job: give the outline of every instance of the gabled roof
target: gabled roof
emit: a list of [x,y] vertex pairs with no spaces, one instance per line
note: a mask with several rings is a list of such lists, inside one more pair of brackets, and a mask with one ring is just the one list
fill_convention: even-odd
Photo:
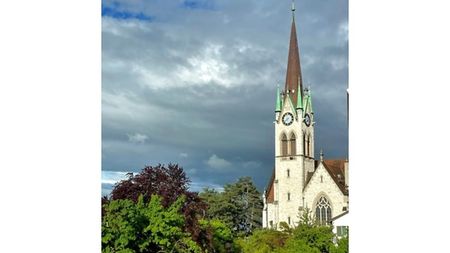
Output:
[[348,195],[348,188],[345,184],[345,166],[346,160],[323,160],[323,164],[326,169],[344,195]]
[[[345,164],[348,160],[341,160],[335,159],[333,160],[323,160],[323,164],[328,173],[344,195],[348,195],[348,186],[345,185]],[[315,161],[315,171],[313,172],[308,172],[306,176],[306,182],[305,187],[308,185],[313,175],[317,169],[320,164],[320,161],[316,160]]]

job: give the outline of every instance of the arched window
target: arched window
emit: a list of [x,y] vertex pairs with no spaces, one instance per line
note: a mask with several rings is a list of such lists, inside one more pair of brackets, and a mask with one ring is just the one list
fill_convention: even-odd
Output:
[[287,155],[288,143],[287,136],[283,133],[282,137],[281,138],[281,154],[282,156],[286,156]]
[[292,133],[290,137],[290,154],[292,155],[296,155],[296,137],[294,133]]
[[328,200],[323,195],[319,200],[316,205],[316,219],[319,223],[323,225],[327,224],[327,222],[331,220],[331,206]]

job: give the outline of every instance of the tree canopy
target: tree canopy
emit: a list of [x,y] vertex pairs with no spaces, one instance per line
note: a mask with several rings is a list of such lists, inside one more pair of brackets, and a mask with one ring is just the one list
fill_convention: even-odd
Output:
[[201,200],[196,192],[191,192],[188,190],[190,181],[181,167],[176,164],[169,164],[167,167],[160,164],[156,166],[147,166],[139,174],[129,174],[128,178],[117,183],[114,187],[111,193],[111,200],[128,199],[137,202],[138,197],[142,195],[144,203],[148,202],[152,195],[157,195],[161,197],[161,202],[163,207],[167,207],[175,202],[181,196],[185,196],[185,200],[181,210],[185,217],[185,221],[184,225],[187,232],[191,233],[194,240],[202,245],[208,240],[202,232],[198,223],[198,216],[202,216],[206,211],[207,205]]
[[250,177],[241,177],[237,182],[230,184],[225,184],[223,192],[217,192],[216,190],[206,189],[198,195],[209,205],[206,213],[208,218],[212,219],[214,218],[219,219],[230,226],[234,233],[242,233],[248,235],[255,229],[261,227],[262,223],[262,216],[261,218],[263,204],[261,195],[253,183]]

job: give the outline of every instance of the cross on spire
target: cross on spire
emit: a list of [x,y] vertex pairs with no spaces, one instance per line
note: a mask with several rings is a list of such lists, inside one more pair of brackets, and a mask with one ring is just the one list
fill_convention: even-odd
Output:
[[291,8],[293,17],[294,19],[295,8],[295,4],[294,0],[292,0],[292,7]]

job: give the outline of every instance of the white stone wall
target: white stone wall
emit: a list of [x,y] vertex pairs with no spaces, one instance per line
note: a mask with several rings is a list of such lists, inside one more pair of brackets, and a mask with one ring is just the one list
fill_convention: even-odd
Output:
[[[301,112],[291,125],[287,126],[282,123],[282,116],[286,113],[290,111],[295,117],[296,113],[286,97],[284,100],[284,104],[278,119],[275,123],[275,184],[274,191],[275,202],[272,206],[268,205],[268,217],[272,217],[274,224],[278,224],[283,221],[288,223],[290,216],[290,225],[295,225],[299,219],[299,207],[302,206],[303,200],[302,190],[304,186],[305,177],[304,172],[303,142],[303,132],[306,131]],[[284,132],[289,139],[292,132],[296,137],[296,155],[293,155],[281,157],[281,137]],[[288,145],[288,152],[290,155],[290,145]],[[291,198],[288,201],[288,192]]]
[[327,171],[321,162],[310,181],[306,187],[304,191],[305,201],[306,206],[312,211],[313,215],[315,215],[315,205],[320,196],[325,195],[330,202],[332,211],[332,218],[344,212],[342,207],[347,207],[347,198],[341,191]]

